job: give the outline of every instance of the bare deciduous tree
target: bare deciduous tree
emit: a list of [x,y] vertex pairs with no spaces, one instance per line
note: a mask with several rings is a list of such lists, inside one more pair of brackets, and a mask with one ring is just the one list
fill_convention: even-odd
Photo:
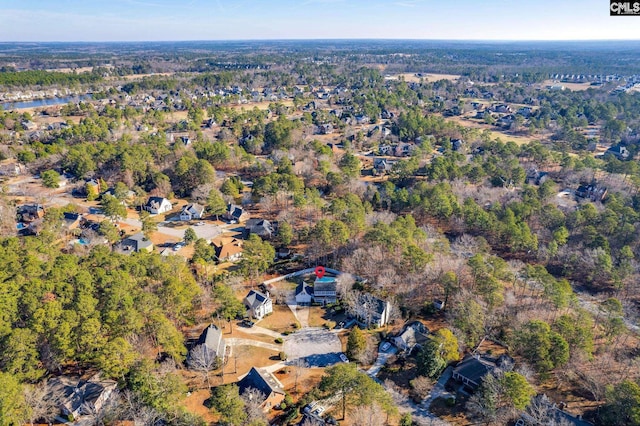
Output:
[[266,398],[264,394],[255,388],[248,388],[242,393],[241,398],[245,405],[245,411],[247,414],[246,424],[255,425],[268,425],[267,419],[261,405]]
[[378,404],[372,403],[374,404],[368,405],[355,407],[352,411],[350,416],[352,419],[352,423],[357,425],[380,426],[384,426],[386,423],[386,415],[383,411]]
[[47,423],[52,422],[59,412],[59,405],[60,395],[56,393],[54,388],[49,386],[48,382],[43,382],[36,385],[29,385],[24,387],[24,394],[27,405],[31,408],[31,415],[30,420],[32,424],[37,420],[41,420],[47,422]]
[[217,353],[209,348],[204,344],[200,344],[191,349],[187,360],[187,364],[190,369],[203,373],[203,377],[207,384],[208,388],[211,388],[209,376],[210,371],[217,369],[221,365],[221,360]]

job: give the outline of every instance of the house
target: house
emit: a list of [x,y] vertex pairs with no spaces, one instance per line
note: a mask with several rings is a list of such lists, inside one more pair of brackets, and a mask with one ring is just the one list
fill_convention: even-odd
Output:
[[264,294],[256,290],[251,290],[248,294],[244,299],[243,302],[246,307],[248,311],[247,313],[249,317],[257,319],[261,319],[265,316],[273,312],[272,301],[268,293]]
[[316,278],[313,288],[313,301],[317,303],[326,304],[331,304],[337,302],[337,285],[336,278],[334,277],[323,276],[322,278]]
[[144,237],[143,233],[137,233],[121,241],[119,249],[122,252],[126,254],[128,253],[145,251],[149,252],[153,251],[153,243],[149,240]]
[[49,381],[49,393],[46,397],[58,404],[63,415],[70,417],[71,415],[74,420],[86,415],[94,415],[99,412],[117,388],[117,382],[110,380],[103,380],[97,375],[86,381],[65,376],[55,377]]
[[0,165],[0,176],[18,176],[26,173],[27,169],[25,165],[20,163],[14,162],[7,162],[4,164]]
[[241,207],[237,205],[232,204],[228,204],[226,213],[222,215],[222,219],[229,221],[236,221],[237,223],[244,222],[249,219],[249,214]]
[[607,156],[612,156],[621,161],[625,161],[629,158],[630,154],[627,148],[623,146],[619,145],[617,145],[609,148],[608,148],[604,154],[605,158]]
[[305,282],[301,282],[296,288],[295,293],[295,299],[297,305],[305,306],[310,305],[313,299],[314,294],[314,290],[312,286]]
[[420,321],[414,321],[406,326],[401,334],[393,338],[394,345],[400,350],[407,352],[411,352],[414,347],[423,345],[428,339],[428,330]]
[[607,188],[598,186],[595,182],[587,185],[581,185],[576,189],[575,193],[576,197],[589,199],[592,201],[602,201],[606,198],[607,192]]
[[239,260],[242,256],[243,251],[242,246],[242,241],[232,237],[216,237],[211,243],[214,247],[215,253],[217,258],[219,262],[235,262]]
[[385,174],[391,171],[392,169],[392,163],[387,160],[388,159],[382,158],[375,158],[374,161],[373,168],[374,174]]
[[82,215],[77,213],[64,212],[63,215],[63,225],[66,230],[70,231],[79,228],[82,220]]
[[390,321],[391,305],[388,301],[384,301],[368,293],[360,293],[356,298],[351,308],[353,313],[357,319],[359,324],[364,327],[383,327]]
[[500,113],[511,113],[511,107],[505,104],[499,104],[492,106],[492,108],[493,112]]
[[[204,330],[195,343],[192,349],[201,345],[205,345],[205,356],[216,357],[221,359],[221,362],[224,362],[226,347],[226,342],[222,335],[222,331],[212,324]],[[189,362],[191,351],[187,359],[187,364]]]
[[199,204],[195,203],[191,203],[184,206],[180,214],[180,221],[188,221],[197,219],[201,219],[204,215],[205,207]]
[[271,239],[275,234],[275,228],[273,224],[269,221],[265,219],[249,219],[245,225],[245,229],[246,235],[255,234],[259,236],[263,239]]
[[505,355],[501,355],[498,359],[483,355],[469,355],[456,365],[453,371],[453,379],[463,384],[465,388],[472,392],[476,390],[482,383],[485,376],[492,373],[498,369],[510,371],[513,365],[513,359]]
[[527,183],[530,184],[540,185],[550,178],[548,172],[538,171],[537,169],[533,168],[528,173],[526,179]]
[[532,108],[528,106],[524,106],[524,107],[519,108],[516,113],[517,114],[521,115],[526,118],[528,118],[533,113],[533,109]]
[[464,143],[462,139],[450,139],[451,147],[453,151],[458,151],[462,149],[464,145]]
[[44,206],[40,204],[26,204],[17,207],[17,217],[18,221],[25,222],[31,222],[35,221],[44,217],[45,211]]
[[248,374],[246,375],[237,383],[240,395],[244,395],[248,390],[253,389],[258,391],[263,399],[260,403],[260,405],[264,411],[268,411],[280,405],[284,401],[285,395],[284,387],[273,374],[263,369],[252,367]]
[[150,197],[147,202],[143,208],[147,211],[152,214],[160,214],[168,212],[172,210],[172,206],[171,202],[167,199],[163,197]]

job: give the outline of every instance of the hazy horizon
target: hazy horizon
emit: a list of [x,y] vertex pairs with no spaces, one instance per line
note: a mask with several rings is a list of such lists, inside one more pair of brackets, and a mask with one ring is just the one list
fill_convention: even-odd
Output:
[[62,0],[55,2],[44,0],[6,0],[0,18],[0,42],[127,42],[325,40],[401,40],[507,42],[532,41],[640,41],[640,16],[609,17],[609,4],[602,0],[569,0],[561,2],[547,0],[514,4],[503,0],[489,0],[479,3],[474,0],[460,0],[455,3],[437,3],[431,0],[272,0],[268,2],[247,0],[187,0],[180,2],[169,0],[119,0],[103,1]]

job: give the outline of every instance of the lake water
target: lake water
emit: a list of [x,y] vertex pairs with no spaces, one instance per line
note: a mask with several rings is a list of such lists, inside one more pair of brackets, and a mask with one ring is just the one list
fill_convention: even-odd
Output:
[[57,105],[66,104],[70,102],[76,102],[82,100],[90,99],[92,95],[81,95],[79,96],[72,96],[57,98],[42,99],[29,101],[13,102],[0,104],[1,107],[5,110],[32,108]]

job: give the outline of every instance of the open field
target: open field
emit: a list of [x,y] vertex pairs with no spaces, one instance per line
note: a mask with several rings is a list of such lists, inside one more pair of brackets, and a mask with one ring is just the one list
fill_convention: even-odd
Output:
[[567,90],[578,91],[586,90],[589,88],[598,88],[598,86],[591,86],[589,82],[583,83],[568,83],[560,82],[552,80],[545,80],[542,85],[543,89],[553,85],[559,85],[564,86]]
[[461,77],[460,75],[448,74],[422,73],[420,77],[415,73],[402,73],[386,76],[385,78],[389,80],[399,80],[401,76],[406,82],[419,82],[422,80],[426,82],[433,82],[441,80],[447,80],[456,81]]
[[497,130],[496,127],[467,118],[457,116],[459,117],[446,117],[446,120],[454,121],[455,123],[464,127],[473,128],[481,130],[489,130],[492,138],[499,138],[504,142],[512,141],[519,145],[531,143],[531,142],[543,139],[538,135],[533,136],[525,135],[514,135],[508,132]]

